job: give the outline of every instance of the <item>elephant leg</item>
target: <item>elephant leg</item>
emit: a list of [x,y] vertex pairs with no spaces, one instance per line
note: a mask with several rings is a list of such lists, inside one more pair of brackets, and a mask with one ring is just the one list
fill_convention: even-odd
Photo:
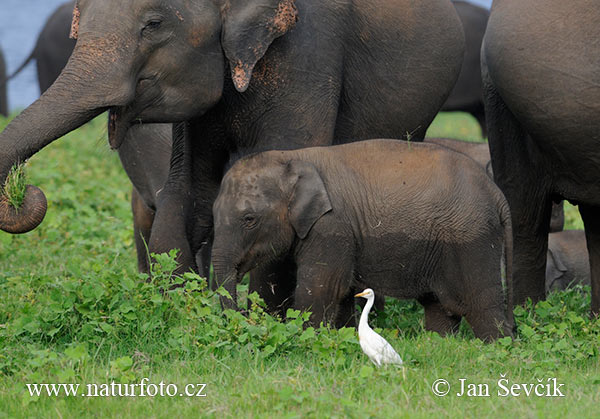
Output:
[[188,234],[186,226],[188,219],[186,213],[187,200],[182,196],[175,194],[165,194],[164,192],[159,195],[156,213],[150,236],[149,245],[150,252],[158,254],[163,253],[167,253],[173,249],[178,249],[177,261],[178,265],[176,273],[181,274],[190,270],[196,271],[195,258],[188,240]]
[[433,331],[443,336],[457,333],[461,320],[461,316],[453,314],[446,310],[438,300],[433,298],[423,298],[418,301],[423,305],[425,312],[425,329],[429,331]]
[[535,145],[504,103],[500,96],[491,83],[484,67],[483,72],[487,124],[491,157],[495,181],[503,192],[510,206],[511,211],[514,240],[513,280],[514,286],[514,299],[516,304],[523,304],[529,297],[535,302],[545,299],[545,269],[551,206],[550,192],[551,182],[540,158],[541,154]]
[[346,241],[337,239],[338,241],[320,241],[304,248],[297,257],[297,268],[296,286],[294,292],[294,308],[306,311],[311,311],[310,323],[316,327],[322,322],[337,327],[348,322],[354,305],[353,296],[354,288],[352,284],[354,272],[352,253],[349,248],[350,244]]
[[288,260],[284,261],[267,263],[255,269],[250,272],[249,294],[255,292],[264,300],[268,312],[273,315],[277,315],[283,318],[288,308],[292,307],[294,300],[294,292],[296,285],[296,269],[295,264],[291,261]]
[[[534,303],[545,298],[545,272],[548,242],[549,222],[551,203],[548,197],[539,196],[535,199],[528,200],[526,196],[506,193],[507,199],[511,208],[514,240],[513,274],[514,300],[515,304],[523,304],[530,297]],[[536,206],[531,202],[539,202]]]
[[336,278],[335,273],[331,272],[324,272],[327,270],[316,268],[322,272],[317,272],[310,268],[300,268],[298,271],[297,284],[294,294],[294,308],[298,310],[311,312],[309,323],[316,328],[322,323],[326,325],[337,326],[336,322],[340,306],[343,310],[343,302],[346,296],[334,283],[339,283],[340,278]]
[[591,312],[592,316],[598,316],[600,313],[600,207],[584,205],[580,205],[579,208],[584,223],[587,246],[589,254],[591,285]]
[[211,254],[212,246],[212,236],[209,241],[208,238],[202,245],[199,251],[196,252],[195,261],[196,259],[196,265],[198,269],[198,273],[201,277],[206,278],[209,282],[211,289],[215,290],[214,283],[210,277]]
[[131,203],[132,207],[134,231],[134,237],[136,248],[138,264],[138,271],[145,273],[150,273],[149,256],[147,250],[147,246],[150,239],[151,231],[154,219],[155,212],[144,203],[137,190],[133,186]]
[[[197,141],[204,140],[203,135],[209,130],[204,125],[192,123],[179,123],[173,125],[173,145],[169,175],[164,187],[158,196],[157,210],[149,248],[154,252],[164,252],[174,248],[179,249],[178,261],[180,266],[177,272],[181,273],[193,269],[208,278],[210,270],[210,249],[212,244],[213,228],[212,207],[218,193],[228,155],[222,140],[211,139],[206,141],[206,146],[193,146]],[[198,260],[201,265],[195,265]]]
[[356,327],[355,304],[356,297],[355,299],[354,295],[356,294],[353,290],[352,292],[348,292],[346,296],[342,298],[338,305],[337,312],[334,324],[336,328],[349,327]]
[[189,129],[187,123],[173,124],[173,143],[171,160],[168,178],[163,188],[157,196],[156,203],[156,213],[149,242],[149,249],[151,253],[166,253],[173,249],[179,249],[177,258],[178,266],[177,273],[183,273],[191,269],[196,270],[195,261],[195,255],[192,251],[188,237],[188,222],[190,221],[193,207],[193,197],[191,183],[191,169],[192,161]]
[[468,313],[465,318],[471,327],[475,336],[484,341],[492,341],[504,336],[512,336],[512,330],[506,323],[506,322],[499,320],[505,318],[505,315],[503,307],[492,307]]

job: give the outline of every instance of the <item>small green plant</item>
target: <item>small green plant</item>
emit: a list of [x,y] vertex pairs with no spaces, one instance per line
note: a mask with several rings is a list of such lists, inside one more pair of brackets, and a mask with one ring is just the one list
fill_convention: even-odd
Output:
[[20,164],[16,164],[11,169],[6,179],[2,189],[2,193],[6,198],[10,204],[12,206],[17,210],[22,206],[26,193],[26,175],[24,165]]

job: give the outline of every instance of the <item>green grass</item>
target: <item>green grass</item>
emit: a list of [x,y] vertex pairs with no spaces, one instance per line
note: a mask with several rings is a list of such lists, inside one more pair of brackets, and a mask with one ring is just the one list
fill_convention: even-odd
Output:
[[437,116],[433,123],[428,130],[426,134],[427,137],[440,138],[452,138],[464,140],[480,142],[485,140],[482,137],[481,130],[475,118],[469,114],[460,112],[445,112],[437,115]]
[[[520,335],[513,341],[506,339],[487,345],[475,339],[465,323],[456,337],[443,338],[423,330],[423,310],[414,302],[388,301],[385,313],[372,320],[405,360],[405,368],[374,369],[361,351],[354,330],[304,329],[301,313],[289,313],[295,319],[283,324],[266,315],[255,298],[248,319],[232,312],[221,313],[215,294],[207,290],[204,281],[190,274],[186,287],[165,292],[173,266],[172,255],[157,256],[152,283],[136,272],[130,205],[130,185],[115,154],[107,146],[104,121],[101,117],[52,145],[31,159],[27,166],[29,182],[42,188],[48,196],[48,213],[40,228],[19,237],[0,233],[0,417],[299,417],[427,417],[433,416],[588,417],[594,414],[600,401],[600,321],[589,320],[589,288],[552,294],[546,303],[515,309]],[[206,383],[206,397],[29,397],[26,383],[139,383],[145,376],[150,383],[185,384]],[[502,373],[513,383],[534,383],[554,377],[564,385],[565,398],[496,396]],[[476,123],[464,114],[441,115],[430,130],[431,135],[475,139],[480,136]],[[456,396],[461,377],[472,383],[489,383],[492,397],[470,398]],[[435,379],[447,379],[453,388],[447,397],[435,397],[430,389]],[[567,207],[567,225],[572,228],[580,226],[575,207]],[[0,130],[7,121],[0,119]]]
[[26,174],[24,165],[16,165],[11,168],[2,188],[2,194],[12,207],[18,210],[21,206],[25,198],[26,182]]

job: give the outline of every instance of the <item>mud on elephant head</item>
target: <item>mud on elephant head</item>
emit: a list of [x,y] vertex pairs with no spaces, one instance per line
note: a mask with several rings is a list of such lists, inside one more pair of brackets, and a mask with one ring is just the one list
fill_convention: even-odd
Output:
[[[24,161],[53,141],[105,111],[109,111],[109,142],[114,149],[120,146],[130,126],[136,122],[177,122],[200,116],[220,100],[224,86],[224,69],[228,62],[234,87],[241,93],[248,88],[254,66],[274,40],[283,35],[294,26],[297,16],[294,0],[208,0],[198,1],[176,0],[168,2],[153,0],[78,0],[75,7],[71,36],[78,38],[74,51],[62,74],[47,92],[13,121],[0,135],[0,183],[4,180],[13,165]],[[0,202],[0,229],[14,233],[26,232],[36,227],[43,219],[46,209],[41,205],[45,200],[41,191],[27,198],[34,209],[33,213],[22,207],[16,215],[10,212],[4,199]]]

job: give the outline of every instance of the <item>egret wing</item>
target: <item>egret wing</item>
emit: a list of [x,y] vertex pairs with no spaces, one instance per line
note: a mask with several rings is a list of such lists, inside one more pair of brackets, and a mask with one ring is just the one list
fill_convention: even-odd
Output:
[[402,364],[402,360],[398,353],[394,349],[381,335],[377,335],[380,340],[378,346],[380,346],[381,362],[383,363],[398,364]]

